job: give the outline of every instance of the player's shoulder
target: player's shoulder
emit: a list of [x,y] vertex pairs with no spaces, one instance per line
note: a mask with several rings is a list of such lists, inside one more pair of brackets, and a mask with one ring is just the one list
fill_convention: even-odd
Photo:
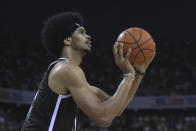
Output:
[[78,87],[78,86],[83,84],[85,81],[85,77],[84,73],[80,67],[70,62],[63,61],[58,63],[51,69],[51,71],[49,75],[49,85],[52,87],[50,88],[54,87],[55,89],[59,87],[59,89],[65,89],[63,88],[69,89],[74,86]]
[[[58,62],[58,63],[54,65],[49,74],[48,80],[48,84],[51,89],[56,93],[59,94],[63,94],[67,92],[67,89],[71,87],[78,79],[78,75],[81,76],[81,71],[80,67],[77,66],[69,62],[65,61],[62,61]],[[77,72],[79,73],[76,73]]]
[[53,67],[53,69],[51,71],[52,74],[56,76],[66,76],[64,75],[68,76],[75,75],[83,74],[83,73],[82,69],[78,66],[70,62],[62,61],[58,63]]

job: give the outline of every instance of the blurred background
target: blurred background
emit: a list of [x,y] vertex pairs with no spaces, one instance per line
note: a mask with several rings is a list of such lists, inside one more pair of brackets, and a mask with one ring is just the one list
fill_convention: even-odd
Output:
[[195,6],[192,1],[183,0],[179,1],[175,0],[154,1],[150,0],[146,1],[136,1],[126,0],[113,1],[109,0],[89,1],[75,0],[69,1],[65,0],[51,1],[53,0],[31,1],[26,1],[22,0],[14,1],[6,1],[2,0],[0,4],[0,105],[0,131],[19,131],[28,111],[32,100],[44,73],[51,60],[47,55],[41,43],[41,30],[44,22],[48,17],[60,12],[71,11],[77,11],[82,13],[85,19],[85,27],[89,35],[91,35],[93,47],[90,55],[86,56],[81,66],[85,71],[88,82],[102,89],[111,95],[115,92],[119,83],[122,78],[122,74],[118,69],[114,62],[112,51],[113,45],[119,34],[125,29],[131,27],[141,27],[148,31],[152,36],[156,43],[157,49],[156,57],[148,69],[144,78],[133,100],[129,105],[121,117],[115,119],[111,127],[107,129],[98,127],[91,122],[82,114],[79,127],[79,131],[196,131],[196,64],[194,56],[195,52],[194,44],[196,43],[195,31],[196,27],[195,12]]

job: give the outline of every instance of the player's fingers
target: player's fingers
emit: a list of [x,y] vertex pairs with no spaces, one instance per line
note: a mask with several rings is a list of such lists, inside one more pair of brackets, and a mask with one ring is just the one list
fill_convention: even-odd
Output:
[[155,51],[153,57],[152,55],[152,60],[153,60],[156,54],[156,53]]
[[131,52],[131,48],[129,48],[125,56],[125,59],[128,60],[129,60],[129,59]]
[[120,43],[119,54],[120,59],[123,59],[123,43]]
[[113,52],[115,59],[118,57],[118,43],[116,42],[113,47]]
[[153,60],[156,54],[154,51],[154,55],[150,58],[149,62],[150,64]]

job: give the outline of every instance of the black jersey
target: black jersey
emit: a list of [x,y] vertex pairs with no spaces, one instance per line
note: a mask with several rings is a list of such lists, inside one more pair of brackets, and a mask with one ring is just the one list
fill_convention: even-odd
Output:
[[78,110],[77,106],[74,102],[72,97],[70,93],[69,93],[65,95],[59,95],[55,93],[49,88],[48,83],[48,77],[51,70],[53,66],[57,63],[61,61],[68,61],[68,59],[64,58],[59,58],[58,60],[50,64],[50,65],[41,82],[40,83],[39,88],[35,96],[30,108],[23,125],[22,130],[23,131],[76,131],[77,129],[77,120]]

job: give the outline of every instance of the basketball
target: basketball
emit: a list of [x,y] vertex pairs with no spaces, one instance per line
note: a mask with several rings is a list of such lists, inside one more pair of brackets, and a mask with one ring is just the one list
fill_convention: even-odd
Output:
[[129,59],[130,63],[135,67],[140,63],[146,63],[155,55],[156,47],[155,43],[153,39],[149,33],[145,30],[141,28],[135,27],[133,28],[129,28],[123,31],[118,37],[116,42],[119,43],[123,43],[123,53],[124,57],[130,47],[132,49],[131,52]]

